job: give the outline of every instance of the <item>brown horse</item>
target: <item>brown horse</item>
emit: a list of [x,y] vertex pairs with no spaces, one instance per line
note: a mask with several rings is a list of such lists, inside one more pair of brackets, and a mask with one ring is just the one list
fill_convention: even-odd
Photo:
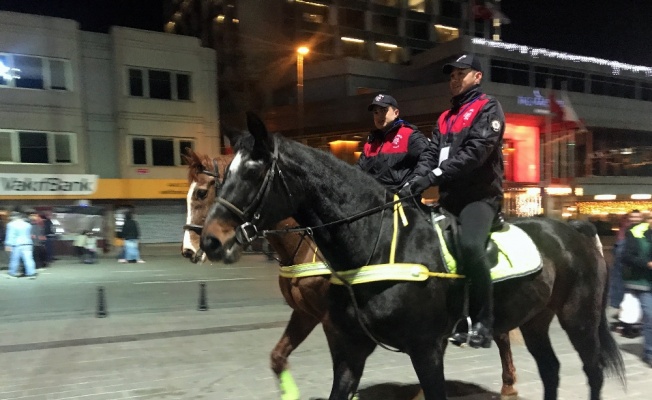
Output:
[[[328,303],[327,294],[330,285],[329,276],[317,276],[298,278],[286,278],[279,276],[279,286],[286,302],[293,310],[290,320],[282,336],[271,353],[271,367],[279,380],[284,400],[298,400],[298,391],[288,371],[288,357],[307,337],[320,321],[327,336],[329,335]],[[233,157],[223,156],[213,159],[206,155],[200,155],[191,151],[186,159],[189,168],[188,179],[190,186],[187,198],[188,219],[186,223],[194,227],[203,225],[208,211],[214,202],[219,185],[218,176],[224,176],[224,168]],[[266,238],[277,254],[281,266],[287,266],[308,263],[321,258],[313,241],[297,233],[287,233],[282,236],[271,235]],[[502,382],[501,395],[502,399],[516,399],[519,392],[514,388],[516,377],[511,350],[509,333],[494,336],[499,351],[502,364]],[[195,264],[203,258],[199,245],[198,229],[185,231],[182,254]],[[290,218],[281,221],[275,229],[297,227],[297,222]],[[226,262],[233,262],[240,254],[232,253],[227,255]],[[224,232],[229,235],[234,232]]]

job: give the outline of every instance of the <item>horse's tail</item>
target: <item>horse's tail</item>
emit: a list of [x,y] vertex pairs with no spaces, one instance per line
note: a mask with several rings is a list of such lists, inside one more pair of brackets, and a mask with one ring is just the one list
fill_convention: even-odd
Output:
[[625,390],[627,386],[626,382],[625,367],[619,348],[610,331],[608,320],[607,321],[606,309],[608,298],[608,287],[609,281],[607,278],[605,281],[602,305],[602,314],[598,330],[600,345],[600,365],[606,370],[608,375],[613,376],[617,376]]
[[572,220],[567,222],[575,229],[586,236],[593,239],[595,245],[598,250],[603,257],[603,247],[597,232],[595,225],[590,222],[581,220]]

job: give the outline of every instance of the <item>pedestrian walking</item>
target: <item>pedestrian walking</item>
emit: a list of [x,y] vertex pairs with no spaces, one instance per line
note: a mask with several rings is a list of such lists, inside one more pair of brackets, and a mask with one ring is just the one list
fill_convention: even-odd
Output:
[[33,254],[33,250],[32,227],[30,223],[25,220],[21,209],[17,208],[11,215],[11,220],[7,225],[6,230],[5,251],[11,252],[10,257],[8,277],[13,278],[18,276],[18,269],[21,259],[25,269],[25,276],[35,280],[36,276],[35,264]]
[[133,211],[128,211],[125,215],[125,222],[119,234],[120,238],[124,239],[125,258],[118,261],[121,262],[133,262],[144,263],[145,261],[140,258],[139,245],[140,232],[138,224],[133,218]]

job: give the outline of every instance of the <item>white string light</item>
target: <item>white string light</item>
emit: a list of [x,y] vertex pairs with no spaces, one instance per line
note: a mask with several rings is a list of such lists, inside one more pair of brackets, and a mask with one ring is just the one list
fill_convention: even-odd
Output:
[[634,65],[595,57],[583,56],[540,48],[536,48],[523,45],[490,40],[481,38],[472,38],[472,44],[511,51],[515,51],[524,54],[529,54],[532,58],[544,57],[566,61],[588,63],[611,67],[613,75],[620,75],[621,70],[629,71],[635,73],[644,73],[647,77],[652,77],[652,67],[638,65]]

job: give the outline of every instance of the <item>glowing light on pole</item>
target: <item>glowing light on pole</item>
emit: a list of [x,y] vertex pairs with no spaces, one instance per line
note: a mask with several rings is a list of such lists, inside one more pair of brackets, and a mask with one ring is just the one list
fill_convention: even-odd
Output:
[[310,50],[307,46],[302,46],[297,49],[297,99],[299,115],[299,124],[301,132],[303,134],[304,124],[304,79],[303,62],[304,56],[308,54]]

